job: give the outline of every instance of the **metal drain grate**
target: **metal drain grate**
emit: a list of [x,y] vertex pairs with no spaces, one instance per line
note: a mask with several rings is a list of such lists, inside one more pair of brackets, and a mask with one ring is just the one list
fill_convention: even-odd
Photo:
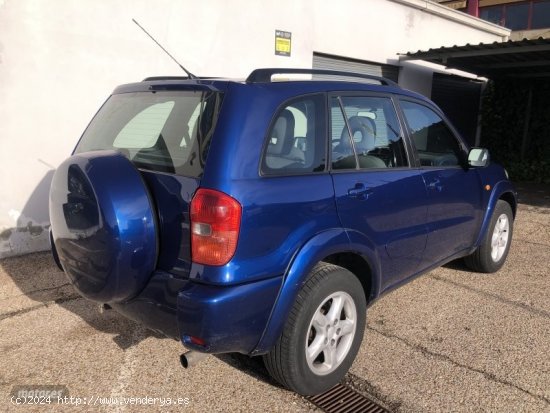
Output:
[[388,413],[388,411],[354,390],[341,384],[338,384],[320,395],[309,397],[308,400],[326,413]]

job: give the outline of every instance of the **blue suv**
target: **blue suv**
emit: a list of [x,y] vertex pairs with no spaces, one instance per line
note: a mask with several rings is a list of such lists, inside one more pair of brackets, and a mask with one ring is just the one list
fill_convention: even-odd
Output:
[[[463,257],[473,271],[495,272],[504,264],[510,247],[517,195],[503,168],[489,160],[487,149],[468,147],[437,106],[424,97],[402,89],[387,79],[351,73],[297,69],[257,69],[245,80],[182,78],[153,78],[117,87],[89,124],[72,155],[55,171],[50,196],[51,238],[54,257],[77,290],[85,297],[178,340],[192,351],[182,356],[182,363],[191,363],[199,353],[238,352],[252,356],[262,355],[268,371],[282,385],[306,396],[323,392],[341,380],[353,362],[363,338],[367,307],[383,294],[447,262]],[[289,80],[296,74],[309,74],[309,80]]]

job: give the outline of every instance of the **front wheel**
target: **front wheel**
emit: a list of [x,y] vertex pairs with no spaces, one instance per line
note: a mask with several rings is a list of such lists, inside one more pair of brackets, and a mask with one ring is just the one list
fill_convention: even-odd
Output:
[[264,363],[271,376],[286,387],[302,395],[314,395],[327,390],[340,382],[350,367],[357,354],[364,332],[366,316],[366,301],[361,283],[352,273],[341,267],[326,263],[319,263],[312,271],[297,297],[281,336],[272,350],[264,358]]
[[513,217],[512,210],[509,204],[502,200],[498,200],[492,215],[489,227],[485,236],[480,246],[469,256],[465,258],[465,262],[469,268],[475,271],[489,273],[498,271],[503,265],[507,257],[509,251],[512,238],[513,228]]

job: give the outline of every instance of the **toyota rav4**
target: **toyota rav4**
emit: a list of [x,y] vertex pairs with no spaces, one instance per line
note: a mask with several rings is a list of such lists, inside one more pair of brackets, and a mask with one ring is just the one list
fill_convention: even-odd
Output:
[[[89,124],[72,155],[56,170],[50,193],[51,238],[54,257],[80,294],[181,342],[195,354],[237,352],[252,356],[262,355],[268,372],[282,385],[304,395],[320,394],[341,380],[353,362],[364,335],[367,308],[385,293],[447,262],[461,258],[475,271],[496,272],[504,263],[510,248],[517,195],[503,168],[490,160],[486,149],[469,148],[438,107],[423,96],[403,89],[387,79],[358,74],[302,69],[257,69],[245,80],[182,78],[153,78],[117,87]],[[307,74],[310,79],[288,79],[293,74]]]

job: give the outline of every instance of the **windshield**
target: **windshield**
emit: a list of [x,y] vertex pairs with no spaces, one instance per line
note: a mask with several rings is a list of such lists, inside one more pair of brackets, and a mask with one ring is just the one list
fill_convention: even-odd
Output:
[[152,92],[123,93],[111,96],[96,115],[86,130],[74,153],[110,149],[118,150],[140,168],[194,177],[199,177],[203,174],[204,165],[217,119],[221,102],[221,94],[216,92],[194,91],[156,91]]

